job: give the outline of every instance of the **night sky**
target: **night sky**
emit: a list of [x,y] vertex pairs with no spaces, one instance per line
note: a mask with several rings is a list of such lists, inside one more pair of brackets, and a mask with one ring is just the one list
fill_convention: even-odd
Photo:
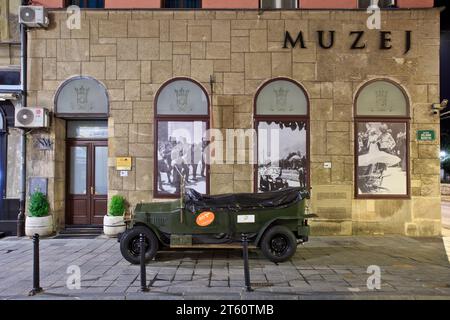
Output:
[[[450,7],[449,9],[444,10],[441,14],[441,28],[442,32],[441,39],[441,68],[440,72],[441,76],[441,101],[444,99],[450,99]],[[450,118],[441,121],[441,145],[445,144],[448,145],[450,144]],[[447,0],[438,0],[434,2],[436,6],[444,6],[446,2],[449,7],[450,5]],[[450,111],[450,108],[448,108],[443,112]]]

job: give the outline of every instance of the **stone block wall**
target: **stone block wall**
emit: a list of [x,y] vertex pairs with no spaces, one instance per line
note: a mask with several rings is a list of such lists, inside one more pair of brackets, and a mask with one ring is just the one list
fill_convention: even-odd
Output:
[[[415,133],[418,129],[433,129],[439,133],[439,117],[432,114],[429,106],[439,100],[439,11],[435,9],[404,11],[382,11],[382,29],[392,31],[392,50],[379,50],[379,31],[366,29],[367,14],[362,11],[266,11],[166,11],[82,11],[82,30],[68,30],[65,23],[66,13],[62,11],[50,11],[50,28],[31,30],[29,34],[29,105],[39,105],[53,109],[55,92],[60,84],[69,77],[82,74],[94,77],[106,85],[110,97],[109,140],[109,195],[121,193],[133,204],[153,200],[154,134],[153,104],[155,94],[162,84],[175,76],[191,77],[201,83],[209,93],[212,101],[212,128],[249,129],[253,127],[253,100],[258,87],[271,78],[282,76],[294,79],[304,86],[310,99],[310,174],[312,190],[312,208],[320,217],[313,222],[313,234],[384,234],[435,235],[440,233],[439,141],[417,143]],[[354,198],[354,146],[353,101],[358,88],[367,81],[376,78],[390,78],[405,88],[411,102],[410,153],[411,199],[385,200],[362,200]],[[56,140],[54,154],[49,155],[29,153],[29,176],[36,174],[48,175],[52,182],[52,205],[63,221],[64,193],[59,191],[65,180],[64,120],[55,120],[50,135]],[[251,165],[233,164],[211,166],[211,193],[253,192],[253,169]],[[285,30],[294,35],[303,30],[307,49],[282,49]],[[318,47],[317,30],[336,30],[335,46],[328,50]],[[114,166],[115,157],[132,156],[133,168],[128,177],[120,177]],[[347,36],[351,30],[365,30],[366,50],[350,51],[352,39]],[[407,55],[403,55],[405,30],[412,30],[412,48]],[[210,75],[214,75],[216,82],[211,93]],[[324,169],[324,162],[332,162],[332,169]],[[250,150],[248,146],[242,151],[248,155]],[[43,168],[36,172],[37,164]]]
[[20,1],[18,0],[4,0],[0,2],[0,67],[16,66],[20,66],[20,39],[18,21],[17,12]]

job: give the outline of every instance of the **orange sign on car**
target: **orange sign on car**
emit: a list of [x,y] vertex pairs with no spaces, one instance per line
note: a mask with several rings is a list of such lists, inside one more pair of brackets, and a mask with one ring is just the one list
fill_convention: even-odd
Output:
[[207,212],[203,212],[197,216],[196,221],[197,225],[204,227],[209,225],[214,221],[215,217],[214,213],[206,211]]

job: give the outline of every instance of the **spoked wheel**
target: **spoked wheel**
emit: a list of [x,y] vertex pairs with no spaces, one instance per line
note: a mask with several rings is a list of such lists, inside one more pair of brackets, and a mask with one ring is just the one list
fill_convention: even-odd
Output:
[[145,258],[146,262],[151,261],[155,257],[159,247],[159,243],[157,238],[155,234],[149,228],[142,226],[137,226],[127,231],[122,235],[120,243],[120,249],[123,257],[128,261],[133,264],[140,264],[140,235],[141,233],[145,235],[145,245],[146,249]]
[[[132,255],[137,256],[135,255],[140,255],[140,236],[135,236],[131,241],[128,247],[128,249]],[[145,238],[145,245],[147,249],[148,247],[148,240],[149,239]]]
[[285,261],[289,259],[296,253],[297,243],[295,235],[288,228],[284,226],[275,226],[268,229],[262,238],[261,243],[261,249],[263,253],[270,261],[275,262],[281,262]]
[[283,235],[280,234],[275,236],[271,239],[270,246],[271,253],[276,256],[281,256],[287,251],[289,246],[288,242],[289,240]]

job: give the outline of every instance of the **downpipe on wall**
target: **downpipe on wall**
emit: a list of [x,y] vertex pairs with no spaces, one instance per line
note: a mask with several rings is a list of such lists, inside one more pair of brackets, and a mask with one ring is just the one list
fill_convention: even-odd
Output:
[[[25,129],[21,129],[21,156],[20,173],[21,181],[20,188],[19,211],[17,219],[17,237],[21,237],[25,236],[25,215],[26,193],[26,134]],[[25,25],[21,23],[20,28],[21,54],[21,83],[22,87],[21,102],[22,107],[27,107],[27,29]],[[22,0],[22,5],[28,5],[28,0]]]

